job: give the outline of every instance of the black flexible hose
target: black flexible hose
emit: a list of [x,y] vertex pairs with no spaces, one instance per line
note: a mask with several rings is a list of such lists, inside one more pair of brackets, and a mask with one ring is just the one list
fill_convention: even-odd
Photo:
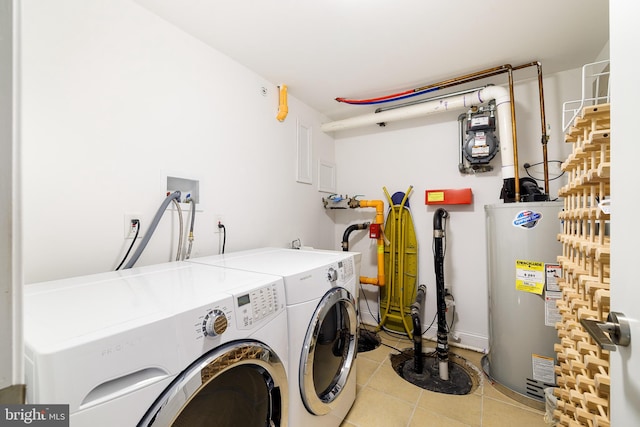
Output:
[[422,336],[421,315],[426,293],[426,289],[425,285],[419,285],[415,301],[411,306],[411,313],[413,328],[414,354],[414,371],[419,374],[423,371],[422,348]]
[[222,248],[220,253],[223,254],[225,253],[226,239],[226,228],[224,225],[224,224],[219,223],[218,226],[222,231],[223,235],[223,239]]
[[349,246],[348,242],[349,236],[353,231],[358,230],[363,230],[368,228],[370,224],[369,222],[364,222],[366,223],[359,224],[355,224],[348,226],[343,235],[342,244],[343,251],[347,251],[349,250]]
[[438,327],[437,332],[437,344],[436,351],[439,361],[444,361],[448,360],[448,329],[446,321],[445,281],[444,280],[444,247],[443,240],[445,239],[444,220],[449,214],[444,208],[438,208],[434,214],[433,224],[434,226],[434,261],[436,281],[436,289],[437,293],[436,297],[438,321],[437,322]]
[[138,219],[137,225],[136,232],[130,245],[126,253],[120,263],[115,270],[120,270],[120,269],[129,255],[134,245],[137,240],[140,230],[141,226],[140,222]]

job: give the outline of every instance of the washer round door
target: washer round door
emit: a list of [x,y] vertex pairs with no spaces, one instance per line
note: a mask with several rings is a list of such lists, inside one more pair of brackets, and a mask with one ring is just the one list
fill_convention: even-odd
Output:
[[345,288],[333,288],[324,295],[316,309],[307,330],[300,360],[299,378],[301,397],[308,411],[316,415],[324,415],[330,412],[349,378],[355,360],[357,347],[357,321],[354,297]]
[[288,398],[286,374],[284,366],[276,354],[267,346],[258,342],[242,341],[228,344],[207,353],[193,363],[172,382],[158,398],[139,423],[138,427],[156,426],[195,427],[201,426],[286,427],[288,416]]

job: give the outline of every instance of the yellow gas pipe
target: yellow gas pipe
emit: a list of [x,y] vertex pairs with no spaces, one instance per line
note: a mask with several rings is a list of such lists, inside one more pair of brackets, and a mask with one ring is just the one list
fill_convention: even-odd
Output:
[[383,214],[384,204],[382,200],[357,200],[357,207],[364,208],[371,207],[376,209],[375,223],[380,225],[379,235],[377,239],[377,260],[378,274],[377,278],[372,278],[360,276],[360,283],[381,286],[381,287],[385,285],[384,265],[384,239],[383,234],[384,212]]

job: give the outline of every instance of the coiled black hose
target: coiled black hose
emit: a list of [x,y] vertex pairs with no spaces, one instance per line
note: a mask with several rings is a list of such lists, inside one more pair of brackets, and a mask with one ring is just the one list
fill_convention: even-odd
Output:
[[436,281],[437,324],[437,344],[436,351],[439,362],[446,362],[448,359],[448,327],[446,321],[445,281],[444,280],[444,246],[445,234],[444,219],[448,217],[448,212],[442,208],[438,208],[434,214],[433,224],[434,226],[434,261]]

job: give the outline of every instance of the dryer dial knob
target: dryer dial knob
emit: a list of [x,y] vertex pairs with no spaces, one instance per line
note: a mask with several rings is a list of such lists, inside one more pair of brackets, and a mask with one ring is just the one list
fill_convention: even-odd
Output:
[[226,331],[228,324],[227,319],[225,315],[221,310],[215,309],[208,313],[204,320],[203,325],[203,330],[205,335],[213,337],[220,335]]
[[329,268],[328,271],[328,275],[327,273],[328,279],[329,281],[334,282],[338,279],[338,272],[333,268]]

